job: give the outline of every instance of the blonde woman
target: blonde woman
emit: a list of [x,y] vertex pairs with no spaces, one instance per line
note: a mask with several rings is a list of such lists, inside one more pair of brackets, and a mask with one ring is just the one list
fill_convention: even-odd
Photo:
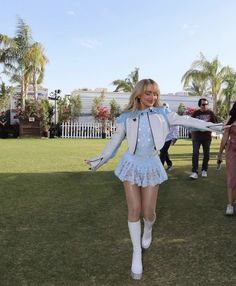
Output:
[[[128,227],[133,247],[133,251],[131,267],[131,275],[133,279],[141,279],[143,271],[142,258],[142,248],[146,249],[149,248],[152,240],[152,227],[156,219],[156,204],[158,195],[159,185],[167,179],[167,174],[157,154],[164,144],[171,125],[183,125],[209,131],[215,124],[185,116],[179,116],[173,112],[167,113],[165,108],[159,105],[160,91],[156,82],[151,79],[143,79],[137,83],[132,93],[127,107],[117,120],[116,125],[116,130],[112,137],[100,155],[88,161],[87,162],[92,170],[96,170],[114,156],[122,141],[126,138],[128,142],[128,149],[122,157],[114,173],[123,183],[125,191],[128,210]],[[143,217],[144,227],[142,238],[141,237],[141,216]]]

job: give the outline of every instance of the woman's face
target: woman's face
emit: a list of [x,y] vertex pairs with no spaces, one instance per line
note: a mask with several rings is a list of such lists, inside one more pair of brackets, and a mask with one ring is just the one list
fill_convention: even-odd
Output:
[[139,95],[140,103],[140,109],[143,110],[150,107],[153,107],[158,97],[158,94],[155,87],[152,85],[148,85],[146,90],[140,97]]

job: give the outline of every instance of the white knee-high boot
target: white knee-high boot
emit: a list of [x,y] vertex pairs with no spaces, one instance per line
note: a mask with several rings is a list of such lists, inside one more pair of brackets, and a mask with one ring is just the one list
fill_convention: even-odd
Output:
[[143,269],[142,264],[142,257],[141,238],[141,224],[140,220],[136,222],[132,222],[128,221],[128,226],[131,239],[133,247],[133,254],[132,259],[131,274],[132,278],[136,280],[140,280],[142,276]]
[[152,227],[155,222],[156,218],[156,214],[154,214],[154,219],[152,221],[146,220],[143,218],[144,224],[144,229],[142,239],[142,246],[144,249],[148,249],[151,243],[152,239]]

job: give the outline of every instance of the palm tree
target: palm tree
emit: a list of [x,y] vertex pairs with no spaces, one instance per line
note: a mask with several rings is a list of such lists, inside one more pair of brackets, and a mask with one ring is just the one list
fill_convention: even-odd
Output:
[[127,92],[131,92],[133,89],[135,85],[139,80],[139,69],[137,66],[128,76],[125,80],[115,80],[111,83],[116,86],[116,90],[115,88],[114,92],[122,91]]
[[37,84],[41,82],[43,78],[44,67],[47,62],[47,60],[44,54],[42,46],[38,43],[34,43],[32,39],[32,35],[29,26],[25,24],[23,20],[19,18],[18,21],[16,36],[12,38],[6,35],[0,34],[0,61],[4,66],[4,73],[10,76],[10,81],[20,84],[21,88],[21,106],[24,111],[25,107],[25,101],[27,98],[29,82],[33,82],[35,94],[37,93]]
[[205,97],[209,95],[209,88],[207,88],[207,83],[208,82],[195,79],[196,80],[192,80],[187,86],[184,86],[184,90],[186,90],[190,96],[196,96]]
[[16,36],[11,38],[6,35],[0,35],[0,43],[4,47],[0,51],[0,62],[4,64],[4,72],[11,77],[11,82],[16,82],[20,84],[21,88],[21,105],[24,110],[25,104],[25,100],[27,96],[28,85],[29,83],[29,78],[26,72],[26,54],[30,46],[32,39],[31,31],[28,25],[25,24],[23,20],[19,18],[18,21]]
[[30,82],[33,86],[34,94],[35,99],[37,99],[38,84],[41,84],[43,80],[44,76],[44,72],[46,63],[48,63],[48,60],[44,53],[44,50],[41,44],[37,42],[34,42],[28,50],[26,54],[26,58],[28,62],[27,65],[26,73],[28,78],[30,78]]
[[227,71],[227,67],[225,67],[221,68],[221,65],[218,59],[218,57],[214,58],[212,62],[208,61],[202,53],[200,53],[200,59],[197,60],[192,63],[191,67],[183,76],[181,80],[183,83],[184,81],[184,86],[188,86],[189,82],[195,80],[205,82],[210,89],[210,93],[213,99],[213,110],[216,114],[217,112],[217,99],[219,98],[221,91],[221,86],[224,80]]
[[236,73],[230,68],[229,67],[227,74],[224,79],[224,84],[225,82],[226,86],[222,91],[222,93],[225,97],[224,99],[226,107],[226,112],[228,115],[230,108],[232,99],[235,98],[236,98]]

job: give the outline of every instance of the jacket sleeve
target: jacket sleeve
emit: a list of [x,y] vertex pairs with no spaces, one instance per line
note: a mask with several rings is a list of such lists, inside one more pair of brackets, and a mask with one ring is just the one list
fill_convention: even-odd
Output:
[[90,166],[90,169],[94,171],[95,171],[113,157],[114,157],[117,151],[125,137],[125,123],[123,122],[121,123],[117,123],[116,126],[116,131],[113,133],[111,138],[105,147],[101,154],[87,161]]
[[176,113],[174,112],[172,112],[167,115],[168,120],[170,125],[181,125],[187,127],[195,128],[201,131],[208,131],[212,132],[212,131],[220,133],[224,132],[223,131],[223,123],[221,124],[215,124],[210,122],[206,122],[203,120],[198,119],[188,116],[180,116]]

